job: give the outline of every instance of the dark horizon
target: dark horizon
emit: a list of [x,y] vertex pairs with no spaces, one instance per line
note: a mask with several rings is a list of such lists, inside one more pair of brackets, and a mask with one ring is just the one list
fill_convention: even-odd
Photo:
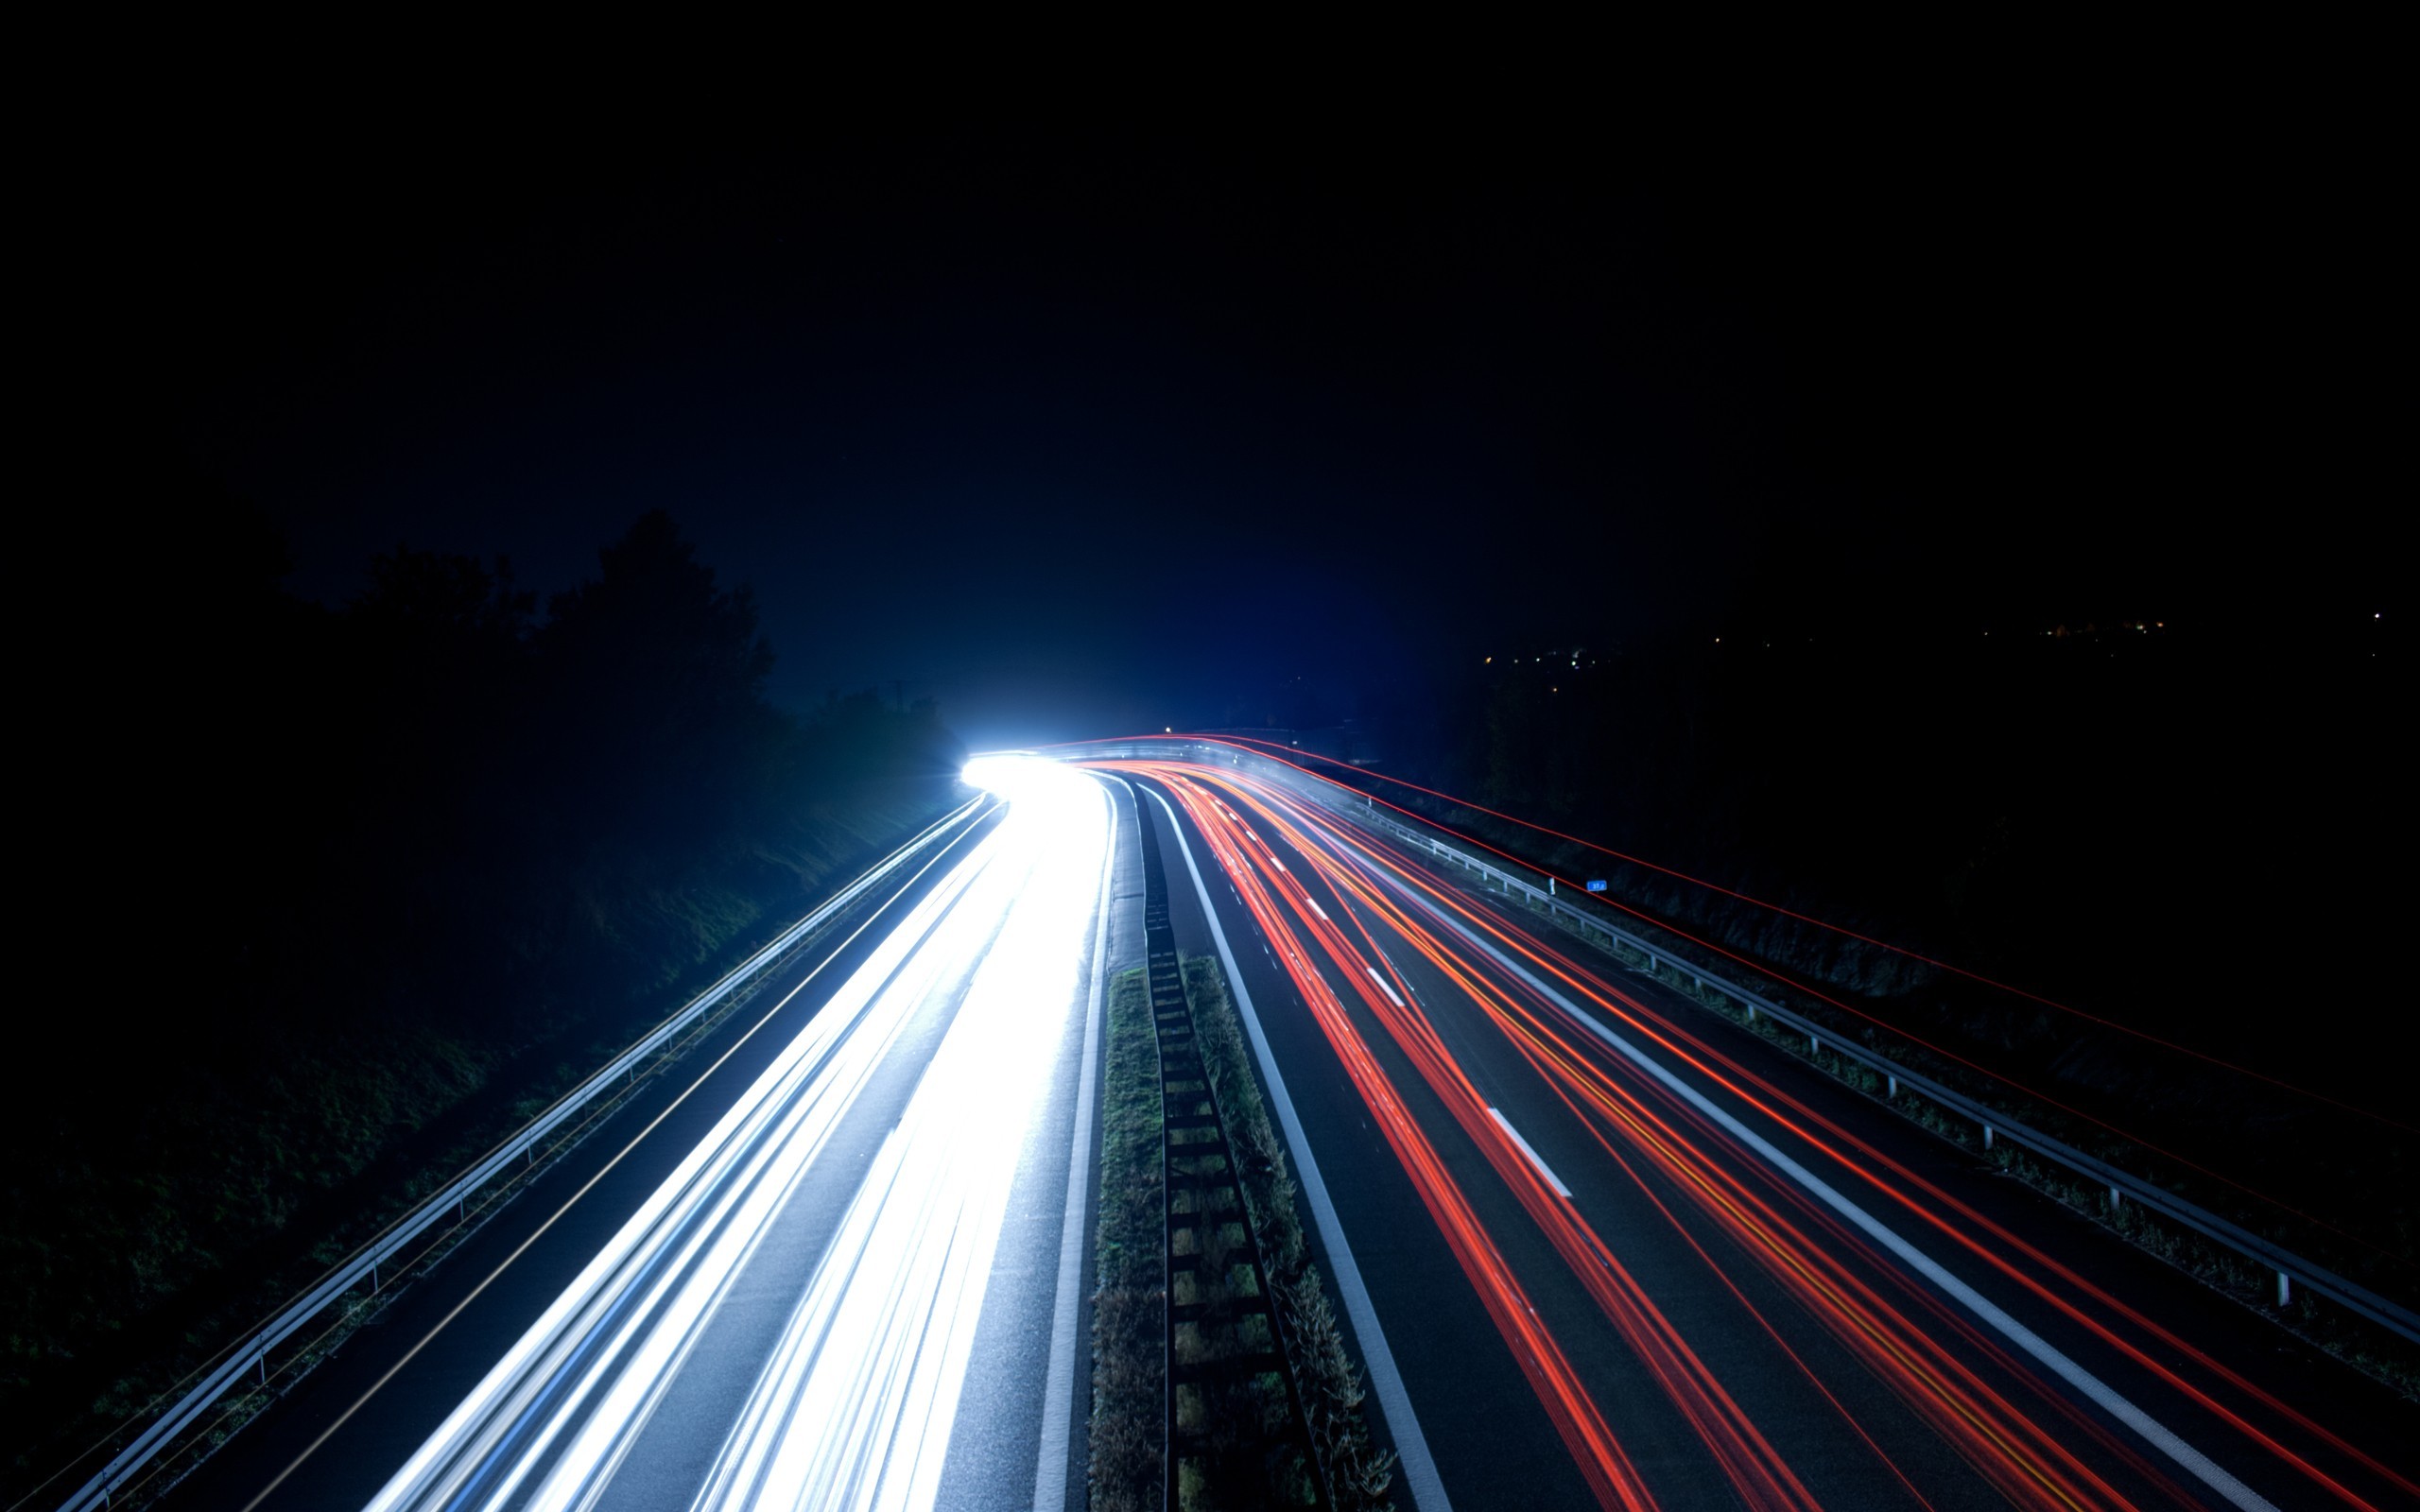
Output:
[[[0,1101],[0,1500],[190,1509],[497,1504],[1159,1507],[1971,1506],[2401,1504],[2420,1390],[2420,1222],[2400,1022],[2408,280],[2386,90],[2214,69],[2167,39],[1987,78],[1962,58],[1893,94],[1794,58],[1802,87],[1638,110],[1649,58],[1587,56],[1585,86],[1523,75],[1519,109],[1422,77],[1406,95],[1284,103],[1235,87],[1190,114],[1018,112],[828,91],[818,58],[764,107],[701,114],[645,79],[592,101],[331,85],[314,101],[194,68],[180,87],[96,95],[36,173],[19,582],[37,938],[25,1063]],[[1190,731],[1270,738],[1335,780]]]
[[[106,422],[98,487],[132,440],[269,512],[287,536],[300,595],[336,605],[360,590],[371,555],[400,544],[510,560],[541,599],[593,571],[595,550],[649,509],[667,508],[726,579],[752,584],[779,658],[770,689],[794,708],[862,687],[935,698],[974,746],[1225,723],[1300,677],[1340,708],[1511,647],[1664,642],[1762,625],[2032,627],[2143,618],[2210,627],[2384,611],[2366,318],[2390,259],[2352,163],[2244,165],[2217,123],[2204,152],[2152,161],[2114,111],[2021,135],[1977,112],[1919,139],[1838,129],[1614,153],[1551,131],[1446,138],[1407,121],[1356,134],[1091,138],[989,127],[804,146],[600,139],[571,154],[531,142],[365,129],[307,146],[267,126],[209,124],[136,165],[78,278],[108,288],[73,327],[70,443]],[[1148,642],[1115,627],[1143,573],[1162,621]],[[104,573],[140,542],[91,541]]]

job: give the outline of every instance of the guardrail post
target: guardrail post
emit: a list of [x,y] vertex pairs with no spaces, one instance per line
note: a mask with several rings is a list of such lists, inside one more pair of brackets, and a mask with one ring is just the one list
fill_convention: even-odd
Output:
[[[127,1485],[164,1449],[173,1448],[211,1405],[240,1383],[242,1341],[236,1342],[202,1383],[161,1415],[68,1501],[76,1508],[113,1504],[115,1489]],[[640,1047],[640,1055],[662,1043],[801,938],[819,922],[942,833],[953,829],[986,802],[978,798],[933,825],[833,898],[655,1029]],[[266,1354],[312,1318],[347,1297],[358,1280],[362,1251],[356,1251],[251,1337],[262,1384],[266,1386]],[[369,1251],[373,1296],[383,1287],[383,1259],[442,1221],[442,1192],[430,1195]],[[608,1068],[564,1097],[517,1136],[533,1160],[535,1140],[614,1084]],[[467,1223],[467,1192],[485,1189],[509,1156],[467,1172],[458,1196],[458,1220]]]
[[[2275,1276],[2279,1307],[2290,1306],[2294,1275],[2283,1267],[2298,1263],[2308,1286],[2407,1339],[2420,1339],[2420,1323],[2407,1308],[2376,1296],[2209,1213],[2146,1189],[2148,1202],[2157,1211],[2251,1260]],[[2112,1214],[2122,1211],[2124,1190],[2117,1182],[2132,1179],[2100,1160],[2031,1131],[2020,1121],[2020,1144],[2108,1187]],[[1634,951],[1644,959],[1635,969],[1660,981],[1661,962],[1649,943],[1560,903],[1550,877],[1548,908],[1602,937],[1617,959]],[[1914,1093],[1947,1112],[1977,1120],[1985,1152],[1996,1148],[1996,1129],[1988,1120],[1994,1110],[1917,1073],[1910,1073]],[[1408,845],[1426,845],[1435,855],[1480,872],[1512,890],[1516,881],[1438,839],[1373,814],[1373,827],[1400,836]],[[1843,1048],[1835,1054],[1884,1074],[1890,1097],[1896,1099],[1901,1079],[1883,1057]],[[1821,1054],[1820,1029],[1783,1007],[1772,1009],[1776,1021],[1808,1037],[1811,1054]],[[1716,976],[1720,990],[1741,1005],[1748,1024],[1758,1024],[1765,1012],[1743,990]],[[1676,960],[1673,967],[1703,992],[1706,974]],[[1522,881],[1518,890],[1535,899],[1536,890]]]

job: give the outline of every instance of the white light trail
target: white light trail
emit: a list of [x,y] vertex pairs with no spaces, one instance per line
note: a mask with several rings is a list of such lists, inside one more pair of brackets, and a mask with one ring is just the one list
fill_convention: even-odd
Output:
[[1007,819],[893,931],[370,1503],[370,1509],[586,1509],[599,1499],[737,1280],[909,1023],[959,983],[971,980],[932,1057],[778,1338],[768,1338],[758,1379],[693,1505],[701,1511],[761,1507],[924,1508],[932,1504],[1015,1168],[1050,1088],[1052,1064],[1084,1001],[1080,979],[1110,838],[1108,799],[1093,782],[1044,761],[991,757],[967,774],[1012,799]]

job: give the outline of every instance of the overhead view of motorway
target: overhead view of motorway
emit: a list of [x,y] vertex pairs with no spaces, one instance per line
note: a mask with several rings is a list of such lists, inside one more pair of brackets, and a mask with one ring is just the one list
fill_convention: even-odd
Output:
[[1038,1485],[1066,1485],[1081,1231],[1069,1250],[1068,1194],[1081,1211],[1086,1051],[1096,1051],[1111,839],[1109,794],[1092,781],[1033,782],[994,776],[1009,799],[930,858],[728,1047],[668,1107],[639,1108],[594,1143],[601,1156],[521,1203],[487,1242],[499,1253],[464,1256],[363,1349],[182,1489],[195,1503],[266,1507],[743,1507],[1028,1504]]
[[1197,100],[1080,59],[1104,106],[983,58],[996,92],[861,48],[782,60],[774,89],[679,69],[653,25],[638,78],[555,43],[540,68],[496,69],[489,32],[377,88],[391,41],[303,69],[215,16],[163,69],[100,48],[21,172],[31,396],[16,651],[32,764],[9,1073],[0,1082],[0,1512],[2420,1512],[2420,1113],[2411,1095],[2405,498],[2397,89],[2369,80],[2403,50],[2289,11],[2257,26],[1938,26],[1715,67],[1671,107],[1631,102],[1669,62],[1511,35],[1492,70],[1458,24],[1448,87],[1364,45],[1341,71],[1263,46]]
[[1103,983],[1140,961],[1138,824],[1165,857],[1171,929],[1184,955],[1216,958],[1230,984],[1369,1391],[1370,1430],[1395,1457],[1394,1504],[1406,1507],[2392,1507],[2420,1496],[2400,1403],[2307,1351],[2281,1350],[2261,1323],[1979,1171],[1907,1123],[1678,1006],[1667,990],[1447,873],[1270,763],[1076,750],[1076,762],[1002,755],[967,771],[995,800],[868,902],[845,936],[803,964],[653,1098],[635,1104],[173,1495],[176,1504],[240,1508],[1068,1508],[1084,1506]]
[[1198,949],[1219,952],[1259,1005],[1258,1022],[1335,1209],[1402,1385],[1375,1383],[1388,1416],[1415,1415],[1423,1443],[1403,1445],[1405,1479],[1419,1504],[1655,1506],[2390,1506],[2420,1494],[2393,1408],[2277,1370],[2275,1348],[2164,1277],[2059,1232],[1887,1121],[1682,1016],[1606,958],[1470,893],[1291,787],[1189,760],[1107,764],[1155,784],[1199,884]]

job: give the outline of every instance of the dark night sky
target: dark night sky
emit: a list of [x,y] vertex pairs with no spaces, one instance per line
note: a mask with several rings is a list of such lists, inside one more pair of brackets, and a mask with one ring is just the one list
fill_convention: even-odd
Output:
[[[1756,613],[1914,625],[2376,610],[2385,566],[2367,541],[2394,491],[2381,481],[2392,210],[2358,152],[2378,138],[2358,106],[2106,95],[1933,102],[1844,125],[1817,112],[1643,134],[1584,112],[1548,120],[1387,110],[1178,134],[763,120],[681,134],[570,112],[544,131],[202,112],[74,184],[57,279],[68,435],[106,453],[162,448],[267,507],[288,530],[298,593],[340,601],[388,543],[510,555],[527,587],[565,587],[643,509],[668,507],[719,571],[760,594],[785,701],[899,681],[978,745],[1247,718],[1296,675],[1340,696],[1504,647],[1696,633]],[[103,566],[129,546],[122,515],[89,545]]]

